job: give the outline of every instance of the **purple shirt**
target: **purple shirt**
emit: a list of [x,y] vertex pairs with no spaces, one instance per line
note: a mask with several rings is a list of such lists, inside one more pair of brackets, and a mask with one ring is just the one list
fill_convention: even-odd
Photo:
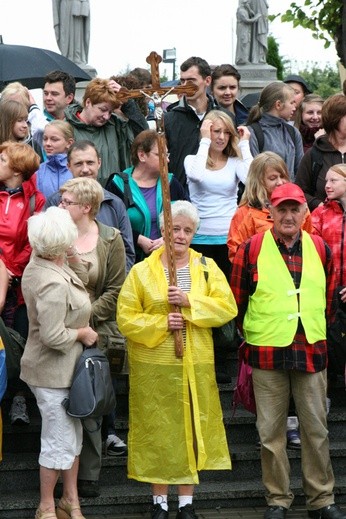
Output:
[[156,204],[156,195],[157,185],[148,188],[140,187],[140,189],[145,199],[149,209],[151,216],[151,226],[150,239],[158,239],[161,235],[159,231],[157,217],[158,217],[157,213]]

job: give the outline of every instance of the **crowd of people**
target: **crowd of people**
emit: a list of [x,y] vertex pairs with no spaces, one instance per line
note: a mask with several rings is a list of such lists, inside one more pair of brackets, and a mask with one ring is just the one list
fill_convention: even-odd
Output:
[[[328,327],[335,322],[337,306],[346,303],[345,252],[346,165],[346,96],[341,93],[322,100],[297,74],[265,86],[250,111],[239,101],[240,73],[230,63],[212,67],[201,57],[190,57],[180,66],[180,84],[194,83],[195,93],[181,95],[164,109],[165,149],[153,124],[152,98],[124,100],[117,95],[122,85],[138,88],[151,84],[148,70],[136,68],[127,76],[93,79],[87,84],[81,104],[76,101],[74,77],[56,70],[45,76],[42,111],[36,104],[29,90],[19,83],[9,84],[0,95],[0,307],[2,321],[27,340],[21,360],[20,378],[8,380],[7,391],[12,400],[10,418],[12,426],[30,424],[25,398],[34,393],[42,419],[40,464],[40,502],[34,519],[83,519],[78,497],[98,497],[103,449],[109,455],[128,455],[128,478],[152,484],[152,519],[168,519],[169,485],[178,485],[178,519],[197,519],[192,499],[200,470],[231,470],[231,462],[217,384],[222,380],[222,356],[213,342],[212,329],[236,319],[238,340],[245,342],[245,360],[252,368],[263,483],[266,493],[265,519],[284,519],[294,497],[290,487],[287,447],[302,449],[302,484],[309,518],[346,519],[346,514],[334,503],[334,478],[329,451],[327,416],[330,404],[328,382],[335,373],[345,375],[345,366],[333,366],[332,359],[333,342],[327,341]],[[116,407],[96,433],[83,429],[80,421],[67,415],[60,402],[66,397],[80,352],[96,343],[109,356],[115,347],[124,351],[122,374],[129,377],[129,431],[127,443],[116,435]],[[165,220],[160,164],[166,157],[171,213],[170,237]],[[56,508],[53,494],[61,472],[64,487]],[[118,375],[112,374],[115,390]]]

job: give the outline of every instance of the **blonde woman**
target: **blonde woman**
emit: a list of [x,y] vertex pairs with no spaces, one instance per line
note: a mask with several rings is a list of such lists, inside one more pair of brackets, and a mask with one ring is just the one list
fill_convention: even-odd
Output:
[[[227,241],[229,261],[232,262],[238,248],[241,243],[257,233],[263,232],[272,227],[273,221],[269,209],[269,202],[271,194],[274,188],[284,183],[289,182],[289,175],[287,167],[282,158],[274,152],[266,151],[256,156],[251,164],[243,196],[239,205],[231,221]],[[303,227],[307,232],[312,232],[312,227],[310,215],[308,212]]]
[[59,120],[53,120],[46,125],[43,134],[43,147],[46,158],[45,162],[41,163],[36,175],[38,188],[47,198],[58,191],[61,186],[68,180],[74,178],[67,166],[67,152],[74,141],[74,134],[72,126],[65,121]]
[[[118,331],[115,319],[118,295],[125,278],[125,250],[120,230],[105,225],[95,220],[103,198],[103,190],[98,181],[90,178],[81,177],[69,180],[60,188],[61,198],[59,206],[67,210],[70,214],[77,227],[78,235],[72,247],[68,253],[67,258],[70,266],[82,280],[89,294],[92,305],[90,321],[91,325],[97,332],[99,336],[98,346],[106,352],[109,347],[115,346],[125,348],[124,339]],[[101,430],[94,432],[83,430],[83,447],[80,457],[78,480],[78,486],[79,496],[99,495],[98,481],[101,468],[102,446]]]
[[239,181],[245,184],[252,157],[249,145],[250,131],[244,126],[238,126],[238,135],[231,119],[225,112],[218,110],[212,110],[205,117],[201,127],[201,139],[197,155],[188,155],[184,162],[191,202],[197,207],[201,222],[192,242],[192,247],[206,256],[213,258],[227,277],[229,270],[229,265],[226,242],[231,219],[237,207],[237,193]]

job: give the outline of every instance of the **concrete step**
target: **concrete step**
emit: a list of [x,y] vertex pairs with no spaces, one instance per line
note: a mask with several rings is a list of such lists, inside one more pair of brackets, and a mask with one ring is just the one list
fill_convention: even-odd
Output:
[[[4,413],[3,418],[3,452],[39,452],[40,446],[40,437],[41,421],[40,416],[36,414],[30,415],[30,424],[23,426],[12,426]],[[224,421],[228,442],[231,449],[234,444],[247,444],[254,447],[258,440],[257,430],[255,424],[255,416],[239,406],[234,414],[230,407],[223,410]],[[345,439],[346,407],[337,407],[333,404],[328,417],[329,436],[331,441],[341,441]],[[128,416],[118,416],[115,422],[116,430],[119,437],[126,441],[128,430]]]
[[[230,510],[236,507],[253,507],[265,505],[264,492],[261,484],[257,481],[240,481],[230,482],[227,478],[222,482],[213,483],[204,480],[204,476],[202,472],[200,483],[195,489],[194,505],[197,509]],[[102,488],[102,496],[92,499],[81,499],[82,509],[86,516],[100,514],[104,517],[115,514],[117,518],[121,514],[131,514],[135,513],[147,515],[152,503],[150,485],[130,480],[126,485],[117,483]],[[39,500],[39,491],[35,493],[13,489],[11,493],[1,494],[0,507],[0,519],[21,519],[32,518]],[[340,505],[346,502],[346,476],[337,479],[335,490],[336,500]],[[303,494],[300,478],[291,478],[292,491],[295,495],[294,505],[303,505],[305,500]],[[172,510],[177,508],[176,488],[172,487],[169,499],[169,505]]]
[[[232,510],[236,507],[250,507],[265,506],[264,495],[261,479],[260,454],[256,446],[258,439],[255,423],[255,416],[239,407],[234,414],[231,406],[234,384],[220,384],[219,389],[224,415],[224,421],[233,464],[233,471],[203,471],[200,476],[201,483],[196,488],[195,506],[197,510],[223,511]],[[27,398],[31,422],[29,426],[15,427],[10,425],[8,415],[11,402],[8,396],[2,404],[4,423],[4,458],[0,466],[0,519],[21,519],[32,518],[39,499],[39,481],[38,458],[41,421],[34,397]],[[104,457],[100,480],[102,495],[96,499],[82,499],[83,510],[88,517],[93,514],[94,519],[99,519],[116,515],[117,519],[125,518],[126,514],[138,514],[146,518],[151,505],[150,486],[142,483],[127,479],[126,457]],[[336,493],[338,503],[346,503],[346,393],[342,381],[338,380],[331,389],[332,407],[328,419],[332,462],[336,478]],[[124,377],[118,385],[119,392],[116,425],[117,434],[126,441],[128,430],[128,381]],[[304,504],[300,478],[300,451],[288,450],[292,473],[292,487],[296,495],[295,504],[299,506]],[[172,505],[171,510],[176,510],[176,497],[173,492],[171,499]]]
[[[0,494],[11,492],[12,488],[35,491],[39,490],[39,470],[37,453],[6,453],[0,467]],[[240,445],[235,444],[231,447],[232,471],[202,471],[202,479],[211,483],[222,483],[226,480],[232,484],[238,481],[255,481],[260,482],[261,476],[260,453],[256,446]],[[111,483],[118,485],[127,483],[127,457],[112,457],[108,456],[102,458],[102,468],[100,476],[100,487],[106,487]],[[342,442],[330,442],[330,451],[334,473],[336,478],[344,476],[346,464],[346,440]],[[290,464],[292,477],[298,477],[301,473],[301,450],[287,449]]]

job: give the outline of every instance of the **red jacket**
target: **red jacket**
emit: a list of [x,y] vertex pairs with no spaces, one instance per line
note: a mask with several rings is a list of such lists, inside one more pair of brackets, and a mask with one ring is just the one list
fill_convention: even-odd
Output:
[[34,212],[40,212],[43,208],[45,201],[44,195],[37,189],[34,175],[28,181],[24,181],[22,185],[23,190],[10,195],[0,184],[0,256],[9,270],[17,277],[21,277],[26,266],[29,261],[31,253],[31,248],[28,240],[27,231],[27,221],[31,214],[30,203],[30,198],[35,194],[35,199]]
[[311,213],[312,223],[317,234],[319,234],[332,250],[334,267],[336,274],[336,283],[339,285],[346,285],[346,240],[345,236],[346,226],[346,213],[340,203],[335,200],[327,200],[323,205],[318,207]]

